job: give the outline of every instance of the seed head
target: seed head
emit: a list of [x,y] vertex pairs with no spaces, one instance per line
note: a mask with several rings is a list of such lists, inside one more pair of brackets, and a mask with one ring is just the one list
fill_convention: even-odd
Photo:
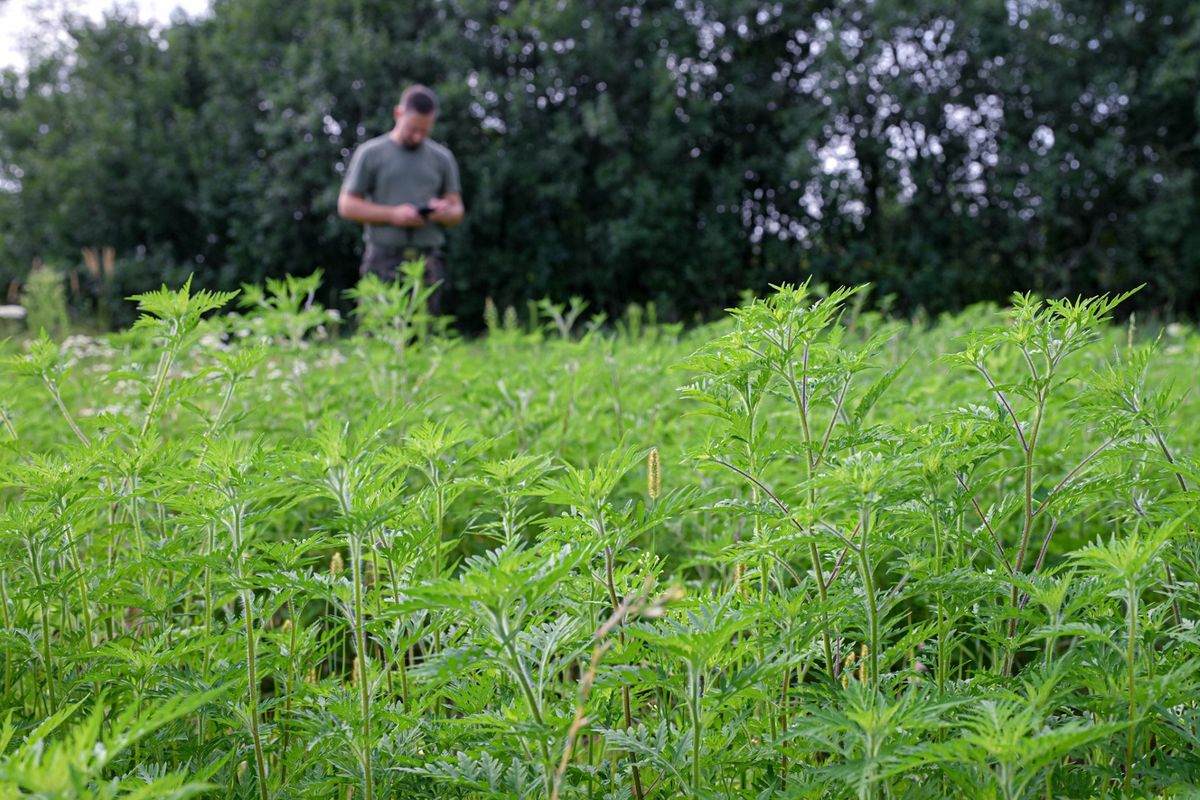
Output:
[[657,448],[652,448],[648,456],[647,463],[647,488],[648,494],[651,499],[656,500],[661,496],[661,472],[659,452]]
[[493,299],[489,296],[485,298],[484,315],[485,324],[490,333],[500,329],[500,321],[499,312]]
[[340,552],[335,552],[331,558],[330,567],[330,573],[334,576],[338,575],[344,571],[345,567],[343,558]]
[[850,650],[843,660],[842,667],[841,682],[844,688],[848,688],[849,679],[852,673],[852,668],[856,660],[856,654],[854,650]]

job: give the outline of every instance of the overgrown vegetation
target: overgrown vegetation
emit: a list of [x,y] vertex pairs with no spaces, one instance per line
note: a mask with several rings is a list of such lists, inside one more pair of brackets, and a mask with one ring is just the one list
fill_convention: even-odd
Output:
[[735,309],[726,321],[687,333],[639,309],[613,326],[547,302],[532,327],[492,307],[487,337],[467,344],[425,313],[418,269],[402,285],[360,284],[356,333],[330,338],[338,319],[313,301],[317,278],[245,287],[241,313],[221,314],[233,295],[167,288],[136,297],[143,315],[135,328],[105,339],[9,343],[0,412],[0,610],[3,614],[0,796],[304,798],[1061,798],[1185,796],[1200,779],[1200,649],[1197,644],[1197,401],[1186,393],[1200,364],[1200,339],[1177,325],[1151,340],[1106,321],[1122,297],[1050,302],[1018,295],[1006,311],[977,307],[921,330],[862,310],[863,291],[785,287]]

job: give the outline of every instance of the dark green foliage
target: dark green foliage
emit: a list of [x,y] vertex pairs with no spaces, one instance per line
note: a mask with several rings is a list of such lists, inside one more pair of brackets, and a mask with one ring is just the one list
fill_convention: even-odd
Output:
[[743,289],[812,277],[832,284],[875,283],[877,299],[936,312],[1030,288],[1049,296],[1119,292],[1147,283],[1131,304],[1171,315],[1194,312],[1200,302],[1197,164],[1200,10],[1194,0],[1067,4],[803,2],[561,3],[417,0],[409,3],[260,0],[217,0],[211,16],[154,32],[117,12],[101,25],[74,20],[72,48],[45,53],[27,72],[0,77],[0,287],[25,276],[35,256],[63,271],[78,267],[80,247],[115,246],[119,257],[115,277],[96,285],[85,279],[72,300],[83,313],[167,279],[176,284],[195,270],[199,287],[222,288],[324,268],[326,306],[356,279],[360,230],[334,214],[341,172],[354,146],[390,127],[391,109],[403,84],[422,80],[439,90],[444,108],[435,136],[452,146],[462,167],[468,218],[451,237],[452,309],[473,328],[489,296],[502,308],[535,297],[585,297],[593,310],[616,316],[629,302],[654,303],[665,319],[690,319],[733,304]]

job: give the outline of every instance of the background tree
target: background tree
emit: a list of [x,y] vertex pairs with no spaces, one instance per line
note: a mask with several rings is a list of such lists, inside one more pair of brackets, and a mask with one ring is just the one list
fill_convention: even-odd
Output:
[[355,146],[388,129],[398,90],[411,80],[432,84],[445,107],[436,134],[459,155],[469,214],[450,240],[457,313],[470,328],[487,298],[520,307],[528,297],[583,295],[600,311],[653,300],[667,317],[707,314],[733,301],[741,290],[811,275],[831,283],[873,282],[902,308],[935,311],[1028,288],[1049,294],[1097,293],[1148,283],[1136,302],[1169,314],[1192,313],[1200,302],[1197,164],[1200,139],[1200,3],[1179,1],[1037,3],[879,4],[864,0],[579,2],[562,5],[512,0],[415,0],[400,14],[384,2],[217,0],[210,15],[154,29],[117,10],[99,23],[66,16],[67,39],[41,53],[26,70],[0,73],[0,282],[21,280],[35,257],[65,269],[77,265],[81,246],[112,245],[120,255],[116,277],[100,290],[117,297],[196,271],[198,283],[215,288],[325,267],[329,302],[356,278],[360,230],[333,213],[341,174]]

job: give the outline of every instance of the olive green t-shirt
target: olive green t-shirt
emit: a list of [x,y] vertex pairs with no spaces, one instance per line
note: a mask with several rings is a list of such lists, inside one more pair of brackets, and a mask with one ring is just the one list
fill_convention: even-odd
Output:
[[[450,150],[428,139],[414,149],[405,148],[385,134],[368,140],[354,151],[341,190],[357,195],[377,204],[396,205],[407,203],[420,207],[432,199],[444,197],[447,193],[461,193],[458,166]],[[419,228],[406,228],[377,224],[365,224],[364,240],[369,243],[385,247],[441,247],[446,239],[442,225],[427,222]]]

